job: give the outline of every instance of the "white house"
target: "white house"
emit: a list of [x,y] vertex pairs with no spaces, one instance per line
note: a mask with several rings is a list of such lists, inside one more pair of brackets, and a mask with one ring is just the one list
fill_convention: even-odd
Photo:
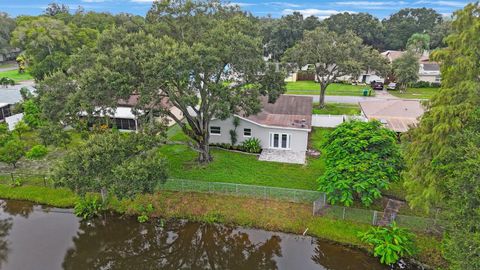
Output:
[[[430,61],[428,52],[425,52],[420,56],[419,61],[419,70],[418,74],[419,78],[418,81],[423,81],[433,83],[441,83],[441,76],[440,67],[437,62]],[[392,63],[396,59],[400,58],[404,53],[404,51],[399,51],[390,50],[380,53],[385,57]]]
[[250,138],[258,138],[263,149],[259,159],[261,160],[304,164],[308,142],[308,137],[311,130],[312,114],[312,97],[300,96],[282,95],[273,103],[269,103],[266,97],[261,99],[263,107],[262,111],[255,115],[250,115],[238,114],[234,116],[239,118],[240,124],[235,128],[233,122],[233,117],[223,120],[219,119],[213,119],[210,123],[210,143],[231,143],[231,139],[230,130],[235,130],[237,135],[237,143],[240,144],[244,141]]

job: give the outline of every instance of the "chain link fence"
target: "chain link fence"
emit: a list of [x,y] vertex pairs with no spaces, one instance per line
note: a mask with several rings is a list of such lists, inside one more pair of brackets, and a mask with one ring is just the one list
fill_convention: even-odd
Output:
[[325,194],[317,191],[292,189],[264,186],[248,185],[232,183],[195,181],[194,180],[174,179],[169,179],[164,184],[157,186],[161,190],[188,192],[195,192],[230,195],[238,196],[251,197],[269,200],[277,200],[301,203],[311,203]]
[[[168,179],[165,183],[158,186],[158,190],[185,192],[193,192],[228,195],[247,197],[269,200],[276,200],[300,203],[312,204],[313,208],[313,215],[318,215],[341,220],[346,220],[365,224],[378,225],[383,216],[383,211],[356,208],[333,205],[329,205],[326,194],[318,191],[292,189],[231,183],[198,181],[181,179]],[[400,215],[396,215],[393,219],[400,226],[416,231],[438,233],[442,231],[442,222],[438,217],[438,210],[433,217],[427,217]],[[54,182],[48,175],[17,173],[4,173],[0,172],[0,184],[13,185],[18,181],[23,185],[44,186],[54,188]]]

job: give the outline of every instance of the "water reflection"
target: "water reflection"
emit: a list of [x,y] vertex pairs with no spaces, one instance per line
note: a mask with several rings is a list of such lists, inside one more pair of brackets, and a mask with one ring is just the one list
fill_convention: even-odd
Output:
[[116,215],[108,215],[90,222],[81,222],[72,214],[71,210],[43,207],[20,201],[0,201],[0,266],[1,270],[58,269],[177,269],[264,269],[268,270],[279,269],[296,269],[300,270],[317,269],[342,270],[347,269],[367,269],[371,270],[384,269],[375,259],[364,254],[347,248],[302,236],[249,229],[182,221],[171,221],[162,226],[157,223],[139,224],[135,218],[121,218]]
[[272,236],[267,241],[260,243],[251,243],[248,233],[243,233],[224,226],[177,221],[166,224],[166,229],[150,224],[140,225],[132,219],[127,219],[120,222],[104,222],[97,220],[92,223],[82,223],[80,232],[74,240],[75,247],[68,251],[63,265],[65,269],[131,269],[133,264],[139,269],[278,269],[273,256],[281,256],[280,240],[279,236]]

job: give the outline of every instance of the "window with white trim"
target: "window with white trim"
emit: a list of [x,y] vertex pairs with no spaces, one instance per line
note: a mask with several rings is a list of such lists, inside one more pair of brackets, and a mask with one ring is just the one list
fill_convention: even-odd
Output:
[[252,130],[249,128],[244,128],[244,137],[251,137],[252,135]]
[[221,127],[217,126],[211,126],[210,129],[210,134],[215,135],[221,135]]

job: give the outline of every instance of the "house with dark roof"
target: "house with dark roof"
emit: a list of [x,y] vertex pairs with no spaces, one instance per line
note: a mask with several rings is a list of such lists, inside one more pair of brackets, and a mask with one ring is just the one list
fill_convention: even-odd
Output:
[[[263,149],[259,159],[262,160],[304,164],[308,142],[308,137],[311,130],[312,116],[312,97],[300,96],[282,95],[273,103],[269,103],[267,98],[261,98],[262,110],[258,113],[254,115],[246,115],[242,113],[237,114],[225,120],[217,119],[213,119],[210,123],[210,142],[214,144],[217,143],[231,143],[231,136],[230,131],[233,130],[237,135],[237,143],[240,144],[244,141],[250,138],[257,138],[260,142]],[[240,123],[236,128],[234,124],[234,117],[238,118]]]

